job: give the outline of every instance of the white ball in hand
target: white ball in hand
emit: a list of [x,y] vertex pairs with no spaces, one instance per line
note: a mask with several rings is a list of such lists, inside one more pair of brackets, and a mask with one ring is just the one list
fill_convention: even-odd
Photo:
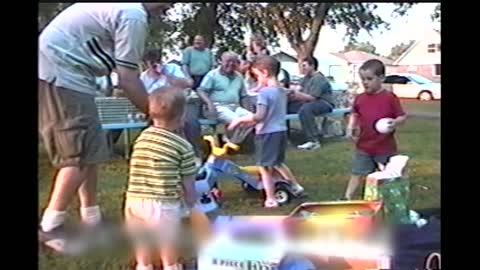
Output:
[[389,118],[380,118],[375,124],[375,128],[379,133],[384,134],[391,133],[394,129],[393,124],[393,120],[395,119]]

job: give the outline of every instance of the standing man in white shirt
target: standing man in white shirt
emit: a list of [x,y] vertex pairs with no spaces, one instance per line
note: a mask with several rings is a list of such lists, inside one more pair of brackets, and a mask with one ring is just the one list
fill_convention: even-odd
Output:
[[146,113],[148,96],[139,74],[138,64],[142,58],[147,34],[149,17],[164,15],[173,3],[76,3],[67,8],[54,18],[42,32],[39,38],[39,87],[38,91],[39,105],[39,130],[51,162],[58,170],[49,203],[43,215],[39,230],[40,241],[61,252],[62,246],[54,245],[56,239],[62,239],[67,207],[77,192],[80,199],[82,221],[87,227],[99,225],[101,221],[101,212],[96,199],[97,164],[108,160],[109,156],[106,138],[100,123],[94,99],[96,89],[95,81],[97,77],[109,75],[115,67],[118,74],[119,84],[133,104]]
[[[174,86],[184,90],[190,89],[193,85],[193,80],[188,78],[180,66],[175,64],[163,64],[161,49],[151,49],[146,51],[143,60],[147,68],[141,75],[140,77],[145,86],[148,93],[150,94],[156,90],[164,86]],[[196,161],[198,165],[201,163],[202,152],[201,145],[201,127],[198,114],[196,108],[187,105],[185,109],[184,122],[180,126],[185,137],[193,146],[196,157]]]
[[140,78],[144,84],[147,92],[150,94],[157,89],[167,85],[178,87],[180,89],[187,89],[193,87],[193,80],[186,77],[180,66],[173,64],[163,64],[161,50],[159,49],[151,49],[146,51],[143,60],[147,68],[140,76]]

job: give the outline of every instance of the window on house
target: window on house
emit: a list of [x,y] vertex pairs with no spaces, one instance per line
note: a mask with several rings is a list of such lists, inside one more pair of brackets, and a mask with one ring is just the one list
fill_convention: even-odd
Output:
[[383,83],[386,84],[407,84],[410,80],[407,78],[403,76],[393,75],[391,75],[386,77]]
[[440,52],[440,44],[429,44],[427,49],[429,54],[430,53]]
[[441,76],[441,64],[437,64],[435,65],[434,66],[434,72],[433,72],[435,76]]

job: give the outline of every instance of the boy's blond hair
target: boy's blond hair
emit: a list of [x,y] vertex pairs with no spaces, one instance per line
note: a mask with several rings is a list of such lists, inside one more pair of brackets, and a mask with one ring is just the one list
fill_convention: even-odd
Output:
[[164,86],[157,89],[150,94],[148,99],[149,105],[149,114],[152,119],[160,119],[168,121],[172,121],[178,119],[183,116],[186,100],[184,95],[182,89],[172,86]]

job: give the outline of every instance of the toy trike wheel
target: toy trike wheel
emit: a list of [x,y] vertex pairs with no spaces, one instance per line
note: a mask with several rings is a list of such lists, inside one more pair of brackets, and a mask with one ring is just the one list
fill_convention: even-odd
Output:
[[292,195],[289,190],[286,184],[282,183],[278,183],[275,187],[275,194],[274,192],[275,199],[277,202],[277,203],[281,205],[286,204],[291,200]]
[[249,192],[256,192],[257,190],[249,184],[245,182],[241,182],[243,183],[241,185],[244,190],[244,191]]

